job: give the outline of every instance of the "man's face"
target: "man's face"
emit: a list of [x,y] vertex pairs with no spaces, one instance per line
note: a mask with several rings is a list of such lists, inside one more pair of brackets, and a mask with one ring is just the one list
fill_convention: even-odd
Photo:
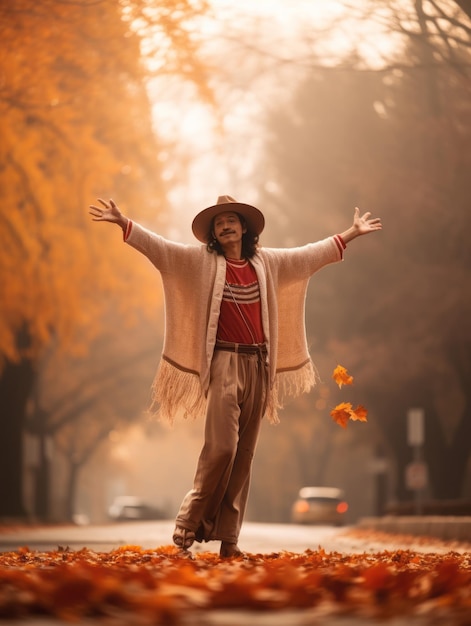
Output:
[[214,235],[223,248],[229,244],[232,244],[241,241],[243,234],[247,231],[246,227],[242,226],[239,216],[236,212],[229,211],[220,213],[214,218],[213,227]]

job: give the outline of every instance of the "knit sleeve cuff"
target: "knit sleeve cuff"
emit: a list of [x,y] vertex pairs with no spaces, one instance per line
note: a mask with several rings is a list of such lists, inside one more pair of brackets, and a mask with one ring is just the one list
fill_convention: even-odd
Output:
[[338,248],[341,257],[343,260],[343,253],[346,248],[346,244],[341,236],[337,234],[333,237],[336,244]]
[[132,224],[133,226],[132,220],[129,219],[127,223],[126,229],[123,232],[123,238],[124,242],[126,242],[130,235],[132,228]]

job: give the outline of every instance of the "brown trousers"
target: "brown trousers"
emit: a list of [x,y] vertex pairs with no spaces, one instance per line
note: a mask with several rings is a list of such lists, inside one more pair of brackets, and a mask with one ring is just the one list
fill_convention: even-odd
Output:
[[195,532],[197,541],[221,540],[227,542],[237,543],[246,507],[251,474],[252,462],[258,438],[262,418],[266,408],[268,369],[265,355],[238,353],[221,350],[215,350],[211,366],[211,375],[205,424],[205,441],[198,461],[193,487],[184,498],[176,519],[176,524]]

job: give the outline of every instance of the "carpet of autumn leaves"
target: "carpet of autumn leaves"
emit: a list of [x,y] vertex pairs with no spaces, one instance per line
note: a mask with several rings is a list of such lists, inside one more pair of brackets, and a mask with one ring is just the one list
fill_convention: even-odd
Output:
[[296,553],[248,554],[245,558],[221,559],[215,553],[205,552],[197,553],[191,559],[181,556],[174,547],[166,546],[149,551],[136,546],[125,546],[109,552],[95,552],[85,548],[76,552],[61,547],[51,552],[31,552],[27,547],[0,555],[0,618],[7,619],[47,616],[73,622],[90,617],[132,621],[136,624],[176,624],[190,612],[236,609],[247,611],[319,610],[328,614],[384,618],[402,615],[453,615],[453,624],[471,625],[471,556],[469,552],[422,553],[407,549],[369,554],[342,554],[321,549]]

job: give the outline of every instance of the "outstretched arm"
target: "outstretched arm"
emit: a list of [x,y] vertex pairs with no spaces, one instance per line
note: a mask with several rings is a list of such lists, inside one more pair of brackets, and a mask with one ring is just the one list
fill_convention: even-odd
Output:
[[353,223],[351,227],[339,235],[345,243],[347,243],[352,240],[361,235],[367,234],[382,229],[381,218],[371,218],[371,213],[367,212],[361,216],[360,214],[360,210],[357,206],[355,209]]
[[100,207],[95,205],[89,205],[89,212],[93,217],[93,221],[104,221],[118,224],[123,230],[123,232],[126,232],[129,219],[124,216],[114,201],[110,199],[109,203],[99,198],[98,201],[104,206]]

